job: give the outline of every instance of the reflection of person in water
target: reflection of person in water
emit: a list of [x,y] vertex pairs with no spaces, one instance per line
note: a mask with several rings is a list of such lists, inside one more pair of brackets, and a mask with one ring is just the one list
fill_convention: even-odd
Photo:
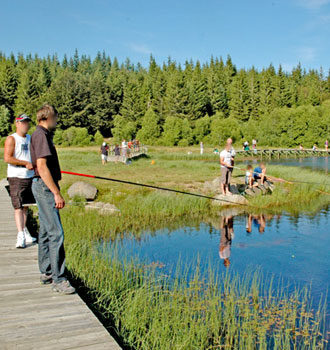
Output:
[[234,238],[233,223],[233,216],[223,216],[221,220],[221,233],[219,249],[219,254],[220,258],[224,260],[224,266],[227,267],[230,265],[230,259],[229,261],[231,250],[231,245],[233,236]]
[[252,222],[254,226],[258,228],[259,233],[265,233],[266,221],[271,219],[272,217],[272,215],[270,215],[266,218],[267,217],[263,214],[258,215],[248,214],[246,222],[246,231],[247,233],[251,233],[252,231]]
[[266,220],[264,215],[262,214],[260,215],[258,215],[253,218],[253,222],[256,227],[258,227],[259,234],[260,233],[264,233],[266,224]]
[[246,231],[247,233],[251,233],[252,231],[252,220],[253,216],[252,214],[248,214],[247,216],[246,225]]

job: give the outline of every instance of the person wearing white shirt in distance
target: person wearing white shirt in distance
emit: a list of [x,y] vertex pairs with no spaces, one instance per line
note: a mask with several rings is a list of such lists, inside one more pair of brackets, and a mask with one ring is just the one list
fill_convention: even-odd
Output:
[[231,175],[233,167],[233,158],[231,150],[232,147],[230,143],[227,142],[224,150],[220,153],[221,175],[221,190],[223,195],[227,195],[226,194],[230,195],[232,194],[229,190]]

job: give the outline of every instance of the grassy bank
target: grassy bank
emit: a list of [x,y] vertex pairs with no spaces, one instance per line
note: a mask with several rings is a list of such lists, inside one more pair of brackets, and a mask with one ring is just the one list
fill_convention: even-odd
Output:
[[[218,156],[209,160],[193,159],[166,159],[170,156],[181,156],[187,151],[183,148],[174,148],[164,147],[150,148],[149,158],[140,158],[128,166],[121,163],[109,163],[105,166],[101,165],[97,147],[88,147],[86,148],[62,148],[58,150],[62,170],[73,171],[143,183],[187,191],[200,193],[203,189],[204,182],[212,180],[220,175]],[[329,186],[300,184],[291,185],[278,183],[272,196],[261,196],[251,201],[250,205],[263,209],[285,210],[295,214],[298,210],[313,211],[329,203],[329,196],[317,191],[330,192]],[[146,200],[157,201],[154,190],[111,182],[92,179],[81,178],[68,175],[64,175],[61,184],[64,194],[70,185],[76,181],[87,181],[97,187],[99,191],[98,200],[112,203],[119,206],[127,206],[129,201],[136,202],[138,206],[143,206]],[[270,174],[284,179],[315,182],[323,184],[329,184],[329,176],[324,173],[295,167],[269,165],[267,169]],[[164,206],[161,196],[171,198],[175,201],[185,201],[187,196],[156,192],[159,193],[160,200],[163,204],[154,204]],[[0,161],[0,177],[6,177],[6,164]],[[239,181],[238,177],[245,173],[234,169],[233,181]],[[206,210],[210,210],[210,202],[196,205],[198,209],[202,205]],[[195,206],[198,201],[193,201],[191,205]],[[245,167],[237,162],[236,166]],[[0,155],[2,159],[3,152],[1,150]],[[189,207],[188,213],[192,211]]]
[[250,200],[250,206],[266,210],[270,210],[276,212],[286,211],[292,215],[305,214],[312,214],[316,212],[321,208],[328,206],[330,203],[330,176],[324,173],[302,168],[276,165],[267,166],[267,172],[272,175],[293,182],[291,183],[275,183],[276,188],[272,194],[267,196],[256,196]]

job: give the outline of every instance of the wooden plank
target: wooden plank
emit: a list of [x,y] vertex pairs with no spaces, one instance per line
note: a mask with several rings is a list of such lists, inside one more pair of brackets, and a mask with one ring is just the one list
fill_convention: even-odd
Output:
[[116,350],[120,347],[88,307],[77,294],[71,295],[62,295],[52,292],[50,285],[42,285],[39,280],[37,244],[30,244],[24,249],[16,249],[15,245],[17,232],[10,201],[7,192],[0,188],[0,195],[0,320],[0,348],[8,350],[15,349],[33,350],[54,349],[105,349]]

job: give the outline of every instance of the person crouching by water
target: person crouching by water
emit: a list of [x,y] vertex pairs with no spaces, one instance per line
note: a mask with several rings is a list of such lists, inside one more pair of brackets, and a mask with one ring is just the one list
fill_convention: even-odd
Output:
[[23,204],[33,203],[34,199],[31,191],[32,179],[34,175],[33,166],[31,161],[30,148],[30,143],[31,137],[27,133],[30,127],[29,123],[31,120],[26,114],[22,114],[15,119],[16,132],[6,138],[4,153],[4,161],[8,163],[7,170],[7,178],[9,185],[9,190],[12,203],[14,210],[14,215],[18,233],[17,235],[16,248],[25,248],[27,243],[34,243],[37,239],[31,236],[26,226],[27,216],[27,207],[23,207]]
[[105,165],[106,164],[108,159],[108,155],[109,147],[106,142],[103,142],[101,147],[100,149],[101,155],[102,165]]
[[253,173],[254,177],[254,178],[259,184],[263,185],[266,180],[267,180],[266,173],[266,167],[264,163],[262,161],[259,166],[255,168]]
[[32,191],[37,203],[39,211],[39,222],[40,224],[38,254],[39,269],[41,273],[40,280],[42,284],[48,284],[52,283],[52,291],[66,294],[71,294],[75,292],[75,288],[71,286],[65,274],[64,233],[59,213],[59,209],[64,208],[65,202],[60,191],[59,182],[61,179],[61,172],[57,153],[53,141],[53,132],[56,127],[58,116],[56,109],[48,104],[44,104],[37,112],[37,127],[31,138],[31,157],[35,172],[35,176],[32,183]]
[[252,165],[249,164],[247,167],[245,178],[245,184],[250,188],[258,186],[258,184],[254,179],[253,172],[252,168],[253,169]]
[[229,194],[230,195],[232,194],[229,190],[231,175],[232,174],[231,170],[233,167],[232,165],[233,159],[231,151],[231,146],[232,145],[227,142],[225,148],[220,154],[221,174],[221,190],[223,195]]
[[224,266],[227,267],[230,265],[230,260],[232,239],[234,238],[233,221],[233,216],[224,216],[226,217],[222,217],[221,226],[221,233],[219,249],[219,255],[220,259],[223,259]]

